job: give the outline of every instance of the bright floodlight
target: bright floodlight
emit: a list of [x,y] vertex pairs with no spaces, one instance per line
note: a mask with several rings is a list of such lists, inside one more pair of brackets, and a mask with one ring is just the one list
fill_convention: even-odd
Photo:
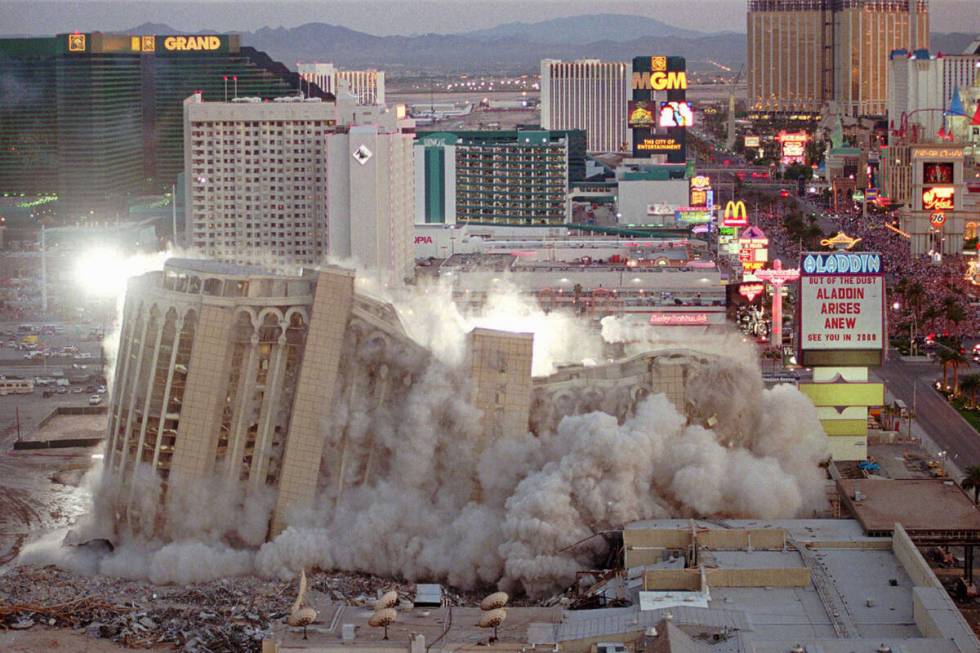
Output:
[[86,293],[96,297],[109,298],[121,296],[125,290],[127,280],[130,275],[127,269],[128,260],[118,250],[107,247],[98,247],[82,253],[75,266],[75,277]]

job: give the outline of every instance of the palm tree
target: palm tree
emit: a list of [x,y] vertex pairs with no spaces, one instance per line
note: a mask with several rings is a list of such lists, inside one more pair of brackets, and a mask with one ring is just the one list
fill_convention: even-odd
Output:
[[976,465],[965,467],[965,475],[961,483],[961,487],[966,491],[972,490],[974,495],[974,503],[977,504],[980,500],[980,466]]
[[980,374],[973,373],[966,375],[960,379],[959,387],[961,391],[970,395],[970,408],[976,408],[976,395],[978,390],[980,390]]
[[958,324],[966,318],[966,314],[962,306],[959,301],[953,297],[946,297],[943,301],[943,311],[946,319],[955,324]]
[[958,382],[958,370],[960,366],[968,363],[968,359],[958,350],[944,347],[939,351],[938,358],[943,367],[943,387],[945,388],[947,384],[947,371],[951,366],[953,370],[953,394],[957,394],[959,389]]
[[940,349],[937,354],[936,359],[942,366],[943,372],[943,381],[942,386],[943,392],[948,387],[948,359],[951,353],[948,349]]

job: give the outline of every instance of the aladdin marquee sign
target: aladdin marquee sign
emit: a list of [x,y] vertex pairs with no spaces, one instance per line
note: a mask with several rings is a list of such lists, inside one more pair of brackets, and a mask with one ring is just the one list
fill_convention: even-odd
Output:
[[804,364],[813,359],[806,352],[822,351],[824,355],[819,364],[878,364],[884,345],[884,279],[881,257],[879,253],[806,253],[801,260],[801,280],[799,300],[799,343],[804,356]]

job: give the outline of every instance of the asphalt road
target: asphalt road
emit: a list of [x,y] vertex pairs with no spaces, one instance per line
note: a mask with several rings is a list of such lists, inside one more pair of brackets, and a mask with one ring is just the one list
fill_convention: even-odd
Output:
[[[914,409],[918,423],[940,447],[948,452],[948,456],[961,470],[970,465],[980,465],[980,436],[931,386],[937,376],[941,376],[941,369],[936,363],[911,363],[898,360],[890,360],[876,371],[893,395]],[[913,383],[915,390],[913,399]]]

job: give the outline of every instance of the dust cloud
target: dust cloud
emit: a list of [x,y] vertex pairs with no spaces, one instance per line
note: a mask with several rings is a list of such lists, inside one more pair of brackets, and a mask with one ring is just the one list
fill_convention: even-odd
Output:
[[[271,541],[264,542],[274,503],[273,490],[250,492],[243,486],[211,480],[172,488],[165,496],[153,470],[140,470],[130,489],[92,474],[94,498],[90,518],[77,528],[80,538],[108,537],[117,545],[114,552],[97,554],[44,539],[25,548],[22,562],[51,561],[87,573],[146,578],[157,583],[187,583],[248,573],[287,578],[306,568],[361,571],[419,581],[442,581],[460,588],[499,588],[538,597],[574,583],[575,573],[606,554],[604,539],[588,537],[638,520],[669,517],[782,518],[811,515],[822,503],[827,442],[811,403],[791,386],[764,387],[753,347],[738,336],[673,330],[638,330],[618,318],[606,318],[600,330],[569,314],[545,313],[505,283],[477,313],[458,310],[448,284],[436,282],[398,291],[360,283],[357,289],[393,302],[411,342],[350,341],[336,397],[323,397],[337,407],[324,429],[323,479],[313,506],[287,516],[287,527]],[[477,326],[535,334],[533,374],[540,377],[568,363],[602,363],[610,342],[632,353],[652,350],[697,352],[701,361],[688,375],[685,406],[676,406],[663,395],[646,396],[625,417],[599,412],[564,416],[550,433],[513,432],[486,439],[463,366],[467,332]],[[378,391],[371,384],[382,368],[389,379],[410,379]]]

